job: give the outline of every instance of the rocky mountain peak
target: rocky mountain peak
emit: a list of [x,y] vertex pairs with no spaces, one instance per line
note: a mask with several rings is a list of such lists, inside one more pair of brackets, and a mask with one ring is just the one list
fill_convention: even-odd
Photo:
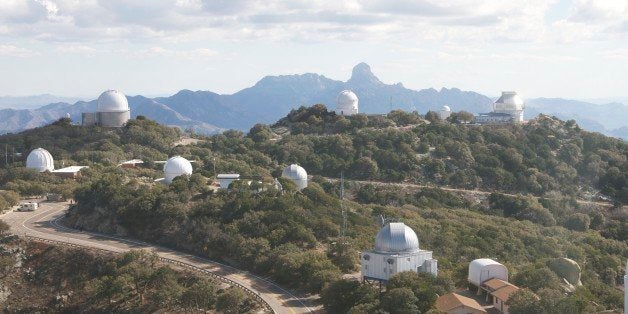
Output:
[[369,65],[363,62],[358,64],[354,67],[352,71],[352,75],[349,82],[355,84],[382,84],[382,82],[373,74]]

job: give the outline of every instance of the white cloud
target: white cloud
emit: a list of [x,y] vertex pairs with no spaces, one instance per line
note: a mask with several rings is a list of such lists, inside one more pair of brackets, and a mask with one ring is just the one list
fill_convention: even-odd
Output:
[[12,45],[0,44],[0,57],[4,56],[5,57],[10,57],[25,58],[34,56],[39,55],[39,53],[35,51],[21,47],[16,46]]
[[[544,15],[551,1],[538,0],[520,1],[484,0],[479,1],[461,0],[442,1],[430,0],[353,0],[337,1],[327,0],[313,1],[297,0],[291,1],[269,0],[263,2],[247,0],[163,0],[141,1],[109,0],[39,0],[15,1],[7,0],[0,4],[0,20],[5,36],[34,39],[44,41],[100,42],[110,40],[148,41],[155,40],[177,41],[186,40],[243,40],[254,38],[279,41],[302,40],[400,40],[445,40],[486,41],[507,39],[512,40],[533,40],[545,31]],[[469,31],[469,26],[482,29]]]

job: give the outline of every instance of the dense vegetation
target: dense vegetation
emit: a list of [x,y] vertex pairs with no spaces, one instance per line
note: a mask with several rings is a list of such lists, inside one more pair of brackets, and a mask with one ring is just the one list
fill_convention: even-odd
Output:
[[[46,175],[25,171],[16,165],[0,173],[0,187],[29,195],[28,185],[39,179],[45,191],[67,183],[77,202],[68,215],[70,223],[83,228],[126,235],[155,242],[216,259],[271,277],[278,282],[307,292],[322,292],[323,302],[330,312],[340,309],[358,312],[389,311],[396,306],[410,310],[431,308],[433,300],[423,296],[466,286],[467,262],[480,257],[492,257],[506,264],[517,284],[539,294],[554,295],[553,302],[570,305],[574,298],[585,304],[576,312],[620,308],[621,292],[614,287],[621,273],[622,260],[628,253],[626,213],[619,206],[626,201],[627,147],[623,142],[580,130],[575,124],[542,117],[526,125],[493,127],[455,124],[400,111],[381,116],[339,117],[318,106],[296,110],[273,126],[255,125],[247,135],[234,130],[203,139],[196,145],[173,147],[178,133],[145,120],[134,121],[122,130],[94,130],[91,139],[110,143],[104,151],[86,140],[85,145],[92,155],[109,157],[96,159],[82,180],[58,182]],[[417,232],[422,248],[433,250],[439,262],[439,279],[401,277],[398,285],[377,296],[369,286],[339,279],[341,274],[357,271],[357,250],[371,249],[378,227],[376,221],[380,214],[402,220]],[[284,192],[269,188],[261,192],[242,183],[230,191],[213,191],[205,179],[219,173],[239,173],[244,177],[267,182],[280,175],[283,166],[295,161],[317,176],[308,188],[298,192],[283,179]],[[339,185],[319,176],[338,177],[341,171],[351,179],[428,184],[434,188],[386,186],[347,182],[348,238],[340,239]],[[569,257],[581,264],[583,286],[567,296],[546,263],[555,257]],[[194,176],[178,178],[169,186],[152,183],[160,175],[159,166],[152,162],[177,154],[196,161]],[[64,132],[79,132],[74,125],[52,125],[57,135],[35,145],[22,144],[25,150],[39,146],[52,147],[68,160],[90,162],[79,145],[63,144]],[[616,200],[615,208],[606,209],[590,204],[578,204],[578,198],[599,192]],[[141,157],[148,162],[143,169],[122,170],[114,166],[121,158]],[[481,196],[448,192],[435,187],[442,185],[502,192]],[[11,145],[26,143],[31,134],[27,132],[9,137]],[[140,139],[160,140],[149,144]],[[402,298],[412,301],[395,305]],[[9,140],[0,136],[0,144]]]
[[280,163],[299,162],[311,173],[334,177],[344,170],[349,177],[359,179],[429,183],[472,189],[476,188],[542,195],[556,191],[570,195],[593,195],[599,191],[623,203],[628,203],[628,145],[620,140],[581,130],[573,121],[564,122],[543,115],[525,125],[492,126],[458,125],[432,118],[430,123],[420,118],[418,114],[395,111],[386,116],[374,116],[358,115],[350,117],[337,116],[320,104],[312,107],[296,109],[274,126],[289,128],[290,134],[276,141],[268,142],[270,127],[255,126],[249,135],[263,152]]
[[210,278],[187,272],[177,271],[159,262],[154,254],[143,251],[133,251],[120,255],[105,254],[83,249],[58,247],[35,242],[26,242],[8,238],[2,233],[3,242],[0,246],[0,276],[3,290],[2,309],[6,312],[140,312],[171,311],[182,312],[197,310],[215,310],[225,313],[257,313],[261,306],[242,291],[225,285]]

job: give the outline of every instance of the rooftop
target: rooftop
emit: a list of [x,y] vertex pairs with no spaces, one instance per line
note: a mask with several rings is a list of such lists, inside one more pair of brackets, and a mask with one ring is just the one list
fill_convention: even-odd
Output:
[[63,168],[54,170],[53,169],[52,173],[76,173],[83,169],[84,168],[90,168],[87,166],[71,166]]
[[512,285],[510,286],[515,286],[510,283],[500,279],[496,278],[492,278],[481,284],[493,291],[497,290],[505,286]]
[[236,179],[240,178],[240,174],[218,174],[217,177],[219,179]]
[[132,164],[143,164],[144,162],[142,160],[138,159],[133,159],[131,160],[125,161],[119,164],[119,165]]
[[519,290],[519,288],[518,287],[511,284],[504,286],[495,291],[491,292],[491,296],[492,295],[496,298],[505,302],[508,300],[510,295],[515,292]]
[[460,307],[464,307],[474,309],[486,313],[483,307],[476,301],[470,298],[454,293],[450,293],[442,296],[437,299],[435,306],[440,311],[446,312]]

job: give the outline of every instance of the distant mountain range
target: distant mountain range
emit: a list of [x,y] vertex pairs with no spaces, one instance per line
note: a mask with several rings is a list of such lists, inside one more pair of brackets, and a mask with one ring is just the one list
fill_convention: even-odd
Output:
[[40,94],[42,95],[22,96],[0,96],[0,109],[35,109],[47,104],[60,102],[73,103],[84,99],[77,97],[67,97],[59,96],[48,94]]
[[[321,75],[310,73],[295,75],[266,76],[253,86],[230,95],[223,95],[207,91],[197,91],[183,90],[171,96],[151,98],[140,96],[127,97],[133,116],[143,115],[162,123],[209,134],[229,129],[247,130],[256,123],[272,123],[287,114],[291,109],[321,103],[333,110],[338,92],[349,88],[358,94],[360,113],[385,113],[392,109],[413,110],[424,113],[430,110],[438,110],[444,105],[448,105],[455,111],[463,110],[475,113],[491,111],[492,99],[478,93],[451,88],[414,90],[405,88],[401,83],[385,84],[374,75],[367,64],[361,63],[353,68],[351,79],[345,82],[331,79]],[[527,99],[528,107],[526,117],[531,118],[540,113],[555,115],[564,119],[576,119],[584,128],[628,139],[628,111],[626,106],[621,104],[598,105],[562,99]],[[95,111],[96,100],[80,101],[71,104],[65,101],[57,102],[35,109],[0,109],[0,121],[7,121],[0,124],[0,133],[15,132],[49,123],[69,113],[74,121],[80,121],[80,112]],[[609,119],[607,109],[612,107],[618,113]]]

